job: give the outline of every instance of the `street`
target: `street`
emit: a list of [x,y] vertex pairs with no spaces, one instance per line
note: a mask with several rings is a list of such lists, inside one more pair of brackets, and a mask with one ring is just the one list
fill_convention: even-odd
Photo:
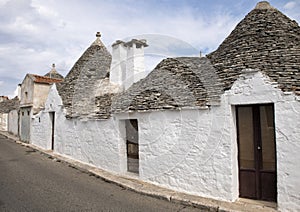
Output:
[[30,212],[39,211],[199,211],[199,209],[169,202],[133,192],[111,183],[106,182],[101,179],[70,167],[67,163],[57,162],[32,149],[13,142],[0,134],[0,211],[26,211]]

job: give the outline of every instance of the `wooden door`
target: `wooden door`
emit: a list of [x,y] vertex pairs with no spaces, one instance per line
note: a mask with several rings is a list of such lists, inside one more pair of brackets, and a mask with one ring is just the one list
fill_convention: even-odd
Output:
[[51,150],[54,150],[54,140],[55,124],[55,112],[49,112],[50,119],[51,123]]
[[276,156],[275,136],[274,115],[274,108],[272,104],[265,105],[256,105],[238,106],[236,107],[238,140],[239,174],[239,188],[240,196],[253,199],[272,201],[276,202],[277,196]]
[[139,155],[138,136],[138,124],[137,119],[130,119],[125,121],[126,131],[126,135],[127,155],[127,170],[130,172],[139,173]]

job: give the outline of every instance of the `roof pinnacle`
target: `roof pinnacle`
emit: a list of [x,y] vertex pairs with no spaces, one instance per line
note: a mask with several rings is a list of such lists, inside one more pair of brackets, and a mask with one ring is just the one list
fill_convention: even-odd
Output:
[[100,39],[101,35],[100,31],[99,33],[98,31],[96,34],[96,40],[91,44],[92,46],[96,45],[100,46],[104,46]]
[[255,8],[256,9],[274,9],[274,7],[272,7],[268,1],[262,1],[258,2]]

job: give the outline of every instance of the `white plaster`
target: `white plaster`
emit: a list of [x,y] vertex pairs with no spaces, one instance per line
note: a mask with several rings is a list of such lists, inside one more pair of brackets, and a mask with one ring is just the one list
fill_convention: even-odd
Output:
[[147,76],[145,69],[144,56],[144,49],[143,45],[139,48],[137,48],[135,43],[133,43],[132,47],[128,47],[127,52],[126,70],[126,74],[125,89],[129,88],[132,84]]
[[206,197],[230,201],[234,199],[231,192],[233,181],[231,144],[225,141],[231,141],[230,127],[227,124],[230,118],[230,113],[221,107],[214,107],[209,110],[193,110],[171,111],[143,113],[137,115],[139,123],[140,173],[140,178],[144,180],[177,190]]
[[120,86],[120,87],[124,88],[123,83],[126,78],[126,68],[127,52],[127,48],[125,47],[123,42],[117,44],[112,47],[112,62],[110,72],[110,82]]
[[17,136],[18,136],[18,132],[19,120],[18,110],[13,110],[9,112],[8,117],[8,132],[9,132]]
[[106,170],[114,172],[120,172],[119,157],[120,159],[119,144],[119,133],[118,129],[119,127],[112,119],[108,120],[90,120],[68,119],[64,118],[66,114],[62,106],[62,101],[54,85],[51,89],[45,105],[45,109],[35,116],[33,123],[32,137],[31,140],[32,144],[47,149],[51,149],[51,129],[49,112],[55,112],[55,123],[54,146],[54,150],[55,152],[82,162],[87,163]]
[[147,76],[147,73],[145,69],[144,49],[144,45],[142,45],[138,48],[134,42],[129,46],[125,43],[123,41],[119,41],[119,43],[113,45],[112,50],[112,62],[110,72],[110,83],[120,86],[121,90],[127,89],[134,83]]
[[0,130],[3,131],[7,131],[8,129],[8,113],[0,113]]

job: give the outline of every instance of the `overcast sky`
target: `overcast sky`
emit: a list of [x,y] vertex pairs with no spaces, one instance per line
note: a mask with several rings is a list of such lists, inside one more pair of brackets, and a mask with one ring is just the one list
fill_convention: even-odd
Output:
[[[116,39],[124,39],[135,36],[146,37],[152,47],[147,54],[162,56],[181,56],[202,52],[206,54],[216,49],[221,42],[226,38],[240,20],[256,6],[257,0],[146,0],[41,0],[0,0],[0,95],[8,95],[12,98],[17,84],[21,83],[27,73],[31,73],[43,75],[50,71],[52,62],[56,64],[56,69],[65,76],[77,60],[95,39],[95,32],[100,31],[102,35],[101,40],[109,48]],[[299,23],[300,19],[300,0],[270,0],[271,5]]]

